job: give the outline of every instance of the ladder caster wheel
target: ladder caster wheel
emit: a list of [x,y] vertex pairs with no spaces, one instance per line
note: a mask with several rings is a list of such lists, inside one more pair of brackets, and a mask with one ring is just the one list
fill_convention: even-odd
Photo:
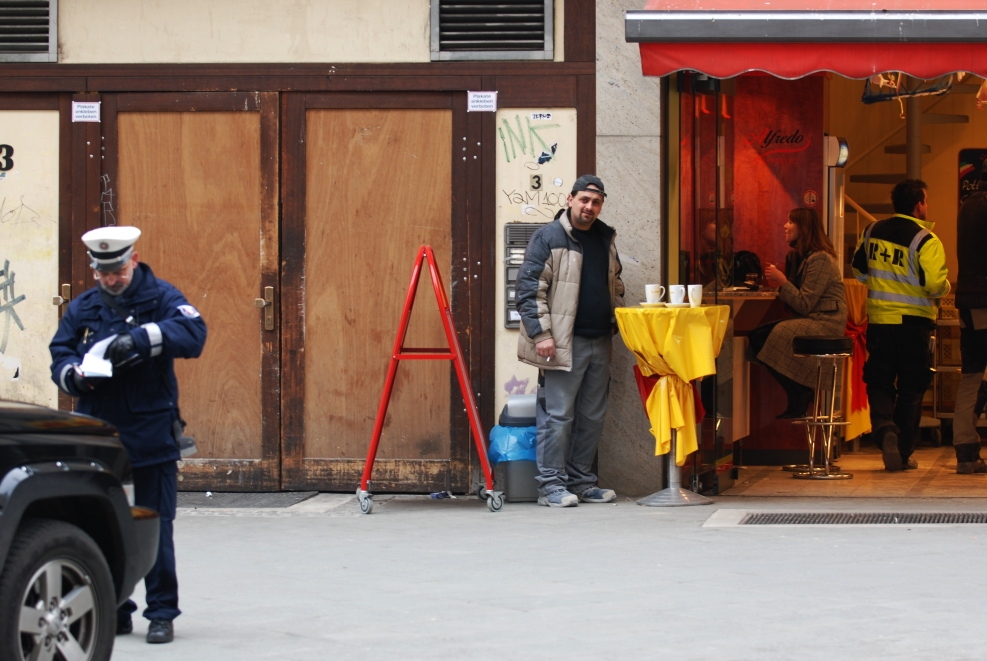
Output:
[[488,496],[488,492],[487,491],[484,487],[480,487],[478,490],[477,495],[478,499],[482,501],[487,500]]
[[497,512],[501,510],[503,506],[504,502],[504,498],[500,493],[495,495],[490,495],[487,499],[487,503],[488,509],[492,512]]
[[361,512],[364,514],[370,514],[373,509],[372,495],[369,493],[364,491],[358,490],[357,493]]

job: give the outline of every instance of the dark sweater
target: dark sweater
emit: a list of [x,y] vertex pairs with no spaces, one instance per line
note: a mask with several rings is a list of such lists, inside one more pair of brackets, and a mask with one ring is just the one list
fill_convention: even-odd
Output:
[[582,264],[578,307],[574,327],[574,335],[586,338],[596,338],[609,334],[611,330],[611,299],[608,286],[609,246],[595,222],[588,230],[571,229],[573,236],[582,246]]
[[987,190],[971,194],[963,203],[958,214],[957,229],[957,241],[958,271],[955,304],[957,308],[987,308],[987,241]]

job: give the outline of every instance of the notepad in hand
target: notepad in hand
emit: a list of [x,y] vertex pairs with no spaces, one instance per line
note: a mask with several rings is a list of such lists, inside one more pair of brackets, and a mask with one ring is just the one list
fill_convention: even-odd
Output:
[[113,367],[111,362],[104,357],[106,349],[116,336],[111,336],[97,343],[86,353],[80,366],[83,376],[88,377],[111,377],[113,374]]

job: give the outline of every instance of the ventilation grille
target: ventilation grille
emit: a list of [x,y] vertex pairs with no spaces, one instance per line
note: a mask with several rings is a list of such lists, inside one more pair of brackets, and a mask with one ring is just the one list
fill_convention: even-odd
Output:
[[535,231],[544,225],[540,223],[536,224],[526,223],[510,223],[505,226],[506,240],[507,246],[519,246],[526,247]]
[[432,0],[432,59],[551,59],[553,46],[552,0]]
[[0,0],[0,61],[10,62],[15,61],[46,62],[56,61],[56,25],[57,0]]
[[741,519],[738,525],[897,525],[987,524],[987,513],[847,513],[804,512],[800,513],[749,513]]

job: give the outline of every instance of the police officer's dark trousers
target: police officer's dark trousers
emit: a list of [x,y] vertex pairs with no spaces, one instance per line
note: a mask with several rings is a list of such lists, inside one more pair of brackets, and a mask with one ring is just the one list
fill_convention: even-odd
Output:
[[916,317],[903,317],[903,324],[870,324],[866,336],[869,355],[864,368],[864,380],[867,386],[873,435],[879,445],[886,431],[893,430],[898,436],[899,453],[904,461],[912,454],[921,417],[923,397],[931,382],[930,339],[934,321]]
[[[135,505],[147,507],[159,512],[161,525],[158,555],[155,564],[145,578],[147,608],[142,613],[147,620],[159,619],[174,620],[181,612],[178,607],[178,588],[173,537],[173,523],[176,515],[177,495],[177,464],[173,461],[134,469]],[[136,603],[130,599],[118,609],[118,619],[125,620],[138,609]]]

